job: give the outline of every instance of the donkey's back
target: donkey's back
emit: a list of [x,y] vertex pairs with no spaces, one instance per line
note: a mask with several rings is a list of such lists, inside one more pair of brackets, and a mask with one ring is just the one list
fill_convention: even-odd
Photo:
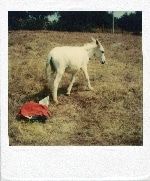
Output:
[[64,70],[69,67],[71,69],[77,69],[77,70],[81,68],[85,63],[87,64],[89,60],[87,53],[84,49],[83,47],[74,47],[65,46],[61,47],[56,47],[50,51],[49,55],[48,56],[48,61],[52,61],[56,69],[62,69]]

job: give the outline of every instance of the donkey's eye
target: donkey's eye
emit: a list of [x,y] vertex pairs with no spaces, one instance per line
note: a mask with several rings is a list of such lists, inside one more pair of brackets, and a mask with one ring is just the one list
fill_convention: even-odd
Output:
[[104,51],[101,51],[101,53],[104,53]]

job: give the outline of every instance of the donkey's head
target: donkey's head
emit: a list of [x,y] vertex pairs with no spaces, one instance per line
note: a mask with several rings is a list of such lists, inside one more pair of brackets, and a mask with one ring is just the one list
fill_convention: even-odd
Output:
[[92,40],[95,45],[96,43],[96,47],[94,51],[94,56],[99,59],[102,64],[106,63],[105,62],[105,53],[104,49],[102,45],[99,41],[100,40],[94,39],[92,36]]

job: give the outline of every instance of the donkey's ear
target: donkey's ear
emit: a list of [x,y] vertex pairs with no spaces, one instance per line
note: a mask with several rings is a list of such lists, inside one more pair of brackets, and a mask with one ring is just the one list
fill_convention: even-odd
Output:
[[96,43],[99,47],[101,43],[97,40],[96,39]]

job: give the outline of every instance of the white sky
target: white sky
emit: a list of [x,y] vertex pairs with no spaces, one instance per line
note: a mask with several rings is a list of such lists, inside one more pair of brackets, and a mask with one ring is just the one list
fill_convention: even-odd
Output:
[[114,11],[114,16],[119,18],[120,17],[125,13],[127,12],[127,14],[134,13],[136,11]]

